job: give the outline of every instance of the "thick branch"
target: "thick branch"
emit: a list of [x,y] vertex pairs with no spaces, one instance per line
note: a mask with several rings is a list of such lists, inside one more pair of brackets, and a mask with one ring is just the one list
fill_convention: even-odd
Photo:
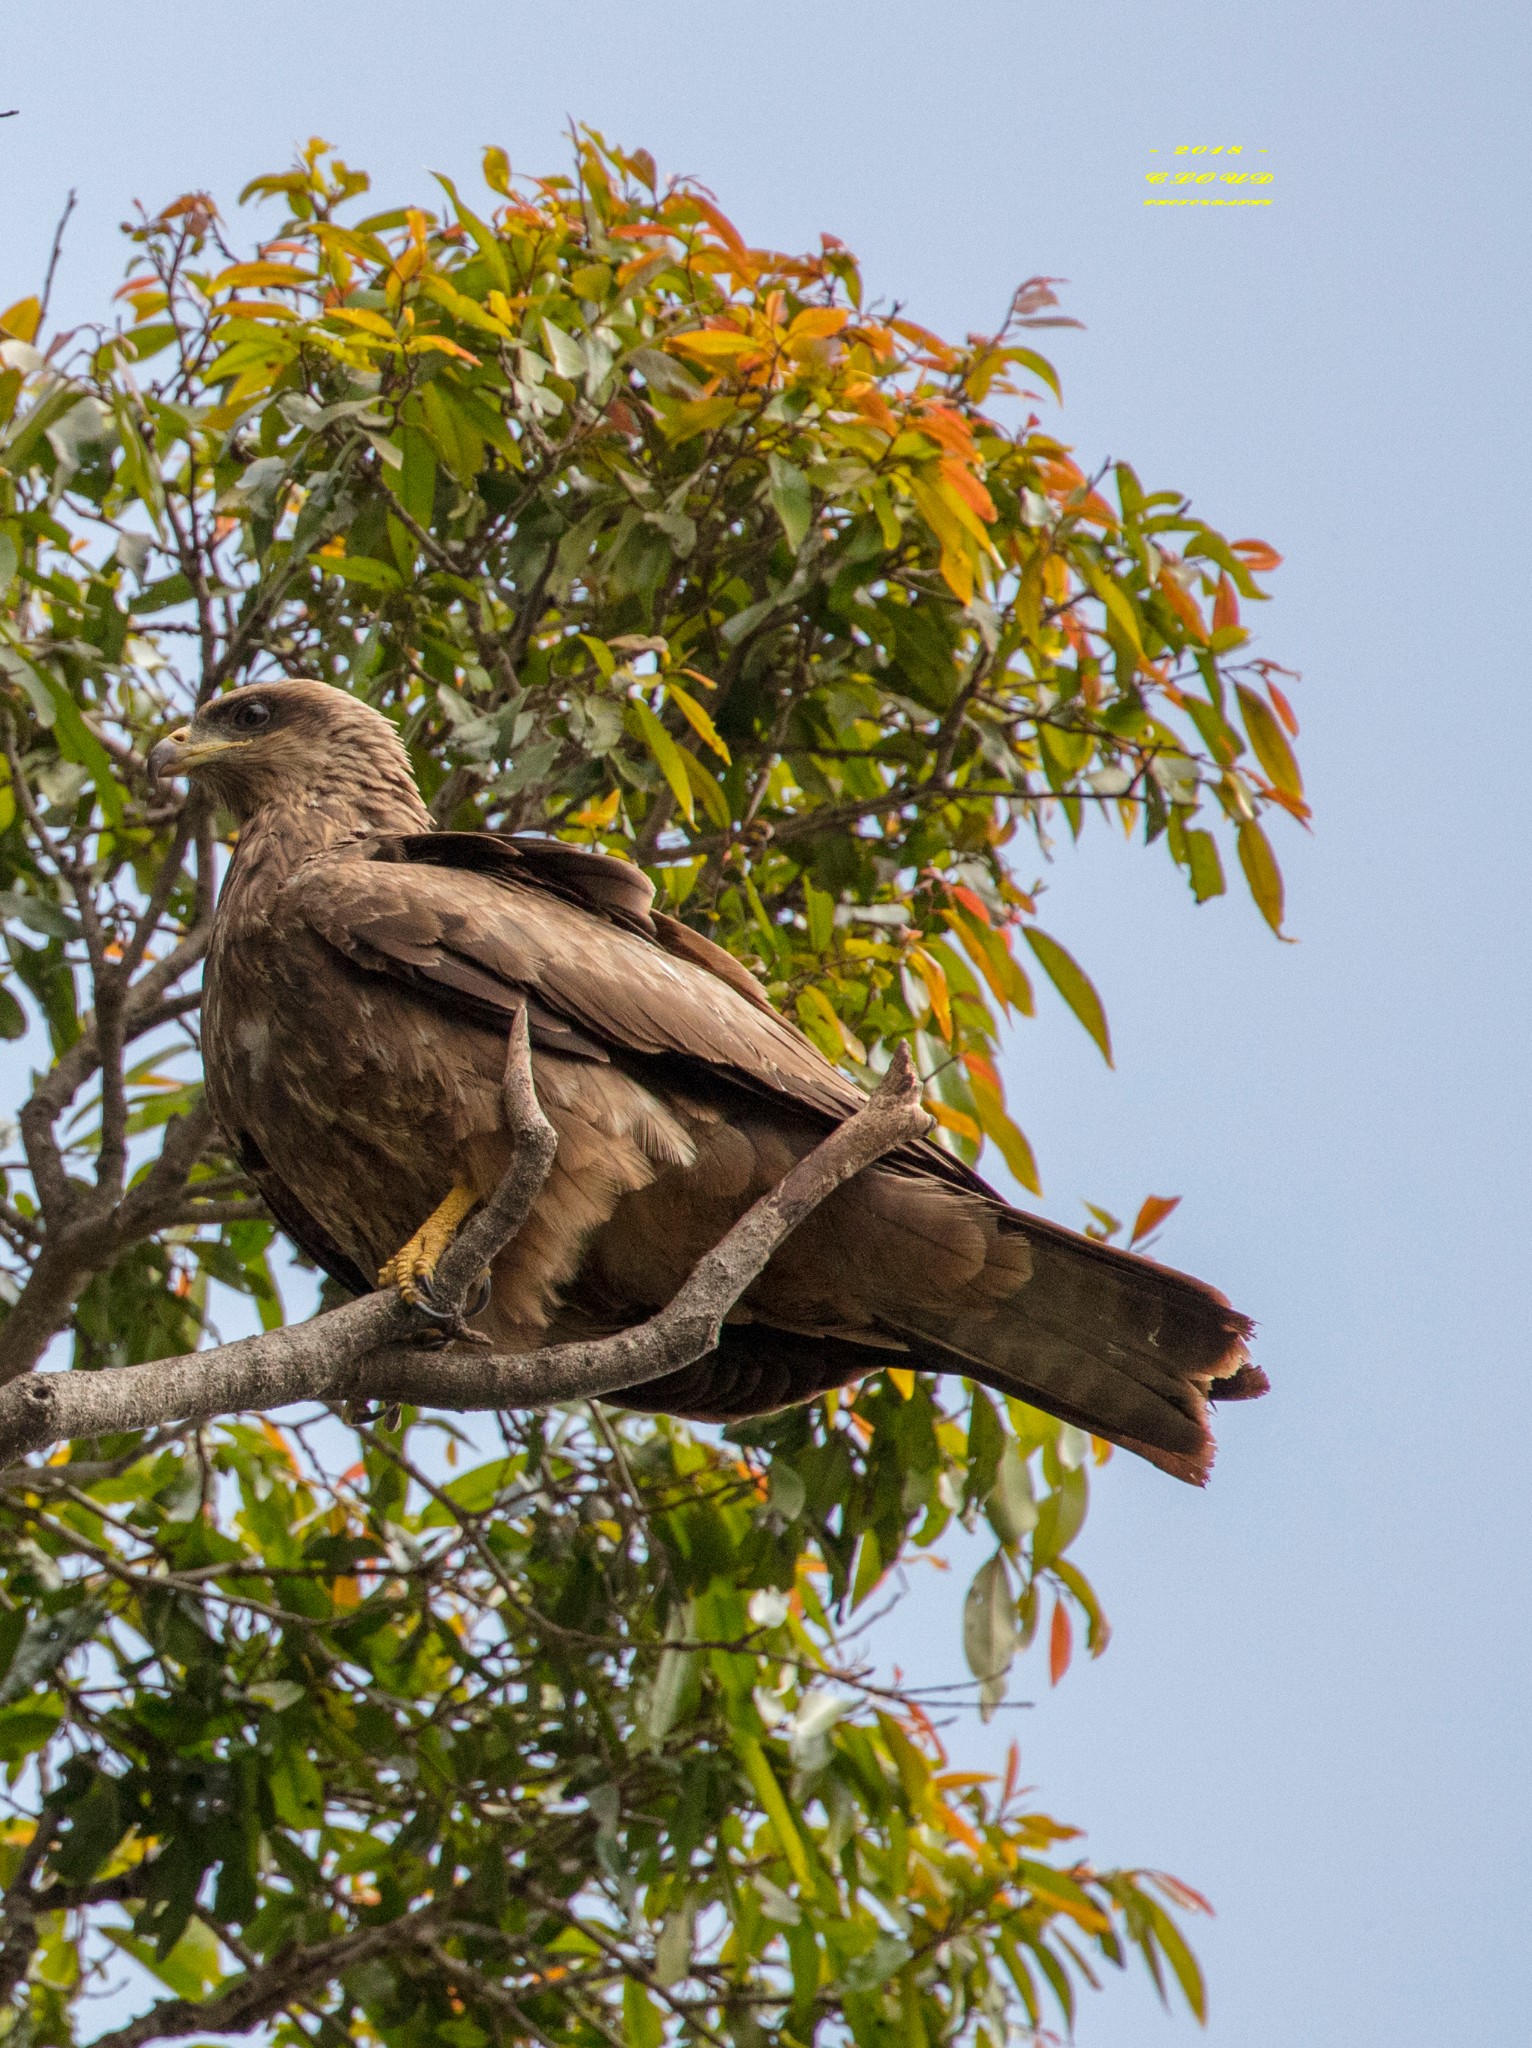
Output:
[[372,1955],[408,1944],[425,1944],[444,1906],[429,1905],[404,1920],[364,1927],[326,1942],[291,1949],[269,1964],[246,1973],[213,1999],[199,2003],[179,1999],[163,2001],[126,2026],[97,2038],[96,2048],[144,2048],[147,2043],[194,2034],[244,2033]]
[[[510,1355],[468,1345],[429,1349],[421,1343],[421,1319],[392,1290],[376,1293],[300,1324],[198,1353],[126,1368],[34,1374],[0,1391],[0,1461],[68,1440],[305,1401],[410,1403],[457,1410],[539,1407],[579,1398],[599,1398],[694,1363],[715,1347],[724,1318],[782,1243],[835,1189],[881,1157],[929,1130],[912,1064],[902,1046],[878,1092],[755,1204],[702,1260],[671,1302],[646,1323],[608,1338]],[[467,1225],[438,1272],[435,1294],[447,1313],[460,1312],[474,1279],[524,1219],[543,1183],[553,1154],[532,1095],[523,1023],[513,1037],[508,1059],[507,1112],[517,1144],[515,1163],[493,1200]]]

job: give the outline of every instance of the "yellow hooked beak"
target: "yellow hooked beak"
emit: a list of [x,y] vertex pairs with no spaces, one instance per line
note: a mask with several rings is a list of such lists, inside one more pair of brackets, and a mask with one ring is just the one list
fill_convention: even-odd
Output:
[[151,781],[157,783],[193,772],[199,767],[237,747],[247,744],[245,740],[230,738],[194,739],[191,727],[183,727],[173,732],[150,751],[147,764]]

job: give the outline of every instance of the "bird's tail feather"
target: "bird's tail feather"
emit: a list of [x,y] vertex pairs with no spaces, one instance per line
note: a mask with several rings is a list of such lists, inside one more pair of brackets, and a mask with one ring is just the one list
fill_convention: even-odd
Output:
[[1215,1450],[1206,1415],[1209,1400],[1249,1398],[1267,1391],[1266,1377],[1245,1355],[1251,1324],[1214,1289],[1152,1261],[1102,1245],[1034,1217],[1005,1212],[1000,1236],[1024,1240],[1030,1258],[1031,1276],[1006,1300],[977,1302],[952,1313],[910,1309],[888,1323],[928,1369],[958,1371],[1134,1451],[1183,1481],[1205,1483]]

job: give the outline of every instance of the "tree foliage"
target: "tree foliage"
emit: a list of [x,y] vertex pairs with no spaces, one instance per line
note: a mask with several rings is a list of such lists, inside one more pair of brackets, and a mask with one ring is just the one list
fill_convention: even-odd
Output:
[[[744,958],[829,1055],[872,1077],[909,1041],[948,1143],[969,1159],[989,1140],[1026,1187],[1038,1177],[994,1064],[1000,1033],[1046,983],[1111,1058],[1104,1008],[1019,864],[1093,821],[1165,849],[1201,902],[1223,890],[1227,854],[1275,930],[1283,891],[1262,818],[1306,814],[1279,670],[1248,657],[1240,610],[1277,557],[1259,541],[1230,542],[1123,464],[1088,476],[1030,408],[1054,374],[1025,335],[1055,320],[1049,280],[1022,286],[999,333],[954,345],[864,300],[855,259],[837,242],[797,259],[750,248],[706,193],[585,135],[572,177],[521,181],[489,150],[486,200],[365,215],[366,179],[314,143],[294,170],[248,188],[286,215],[247,258],[200,194],[140,221],[121,321],[47,344],[35,299],[0,315],[0,901],[7,923],[0,1031],[46,1033],[52,1059],[21,1106],[3,1206],[0,1378],[34,1370],[59,1338],[80,1370],[192,1350],[237,1295],[269,1326],[284,1315],[274,1229],[216,1142],[197,1086],[195,979],[218,873],[221,823],[147,786],[146,748],[205,695],[256,675],[324,676],[397,719],[440,824],[552,831],[642,861],[671,907]],[[999,2042],[1073,2008],[1076,1985],[1133,1951],[1201,2013],[1202,1983],[1175,1916],[1202,1902],[1167,1877],[1095,1870],[1019,1787],[950,1771],[928,1701],[879,1684],[854,1631],[958,1518],[996,1543],[952,1620],[986,1713],[1037,1633],[1062,1678],[1078,1621],[1096,1653],[1107,1625],[1070,1551],[1085,1516],[1090,1440],[1036,1412],[894,1369],[843,1395],[727,1434],[583,1407],[466,1431],[447,1416],[301,1417],[94,1442],[0,1475],[0,1758],[9,1770],[0,2040],[64,2044],[100,2025],[90,1993],[127,1957],[158,2000],[105,2037],[118,2046],[267,2024],[279,2040],[558,2044]]]

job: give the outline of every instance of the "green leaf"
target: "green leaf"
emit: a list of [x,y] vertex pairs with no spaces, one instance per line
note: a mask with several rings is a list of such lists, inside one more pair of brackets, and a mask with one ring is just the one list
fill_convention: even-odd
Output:
[[688,1694],[694,1687],[697,1674],[697,1652],[672,1644],[664,1650],[656,1667],[644,1722],[645,1731],[652,1744],[659,1744],[681,1716]]
[[987,1515],[997,1535],[1005,1544],[1016,1545],[1037,1527],[1039,1510],[1034,1498],[1028,1465],[1014,1441],[1008,1439],[1001,1452],[994,1485],[985,1504]]
[[193,1918],[167,1955],[160,1957],[154,1945],[139,1939],[122,1928],[106,1927],[102,1930],[110,1941],[164,1983],[179,1998],[198,2004],[214,1994],[224,1977],[218,1938],[202,1921]]
[[992,1681],[1005,1675],[1013,1661],[1019,1641],[1014,1598],[1004,1553],[997,1551],[976,1573],[965,1598],[963,1613],[963,1648],[971,1672],[982,1681]]
[[63,1702],[51,1695],[0,1710],[0,1761],[12,1765],[44,1746],[58,1729],[63,1715]]
[[772,503],[791,548],[795,554],[801,549],[812,522],[812,496],[808,480],[799,467],[782,457],[773,454],[768,460],[769,488]]
[[1090,980],[1062,945],[1036,926],[1024,925],[1021,929],[1029,946],[1058,991],[1100,1049],[1108,1065],[1113,1064],[1110,1034],[1103,1006]]
[[803,878],[803,891],[810,941],[815,951],[821,954],[828,951],[833,939],[835,902],[833,896],[816,888],[806,874]]
[[1058,1483],[1040,1504],[1037,1524],[1033,1532],[1032,1551],[1034,1570],[1040,1571],[1058,1559],[1074,1540],[1084,1523],[1088,1501],[1088,1483],[1083,1468],[1062,1472]]
[[1216,841],[1211,833],[1199,828],[1188,828],[1184,834],[1189,876],[1195,899],[1199,904],[1225,893],[1226,885]]
[[385,592],[397,591],[403,587],[403,579],[396,567],[369,556],[328,556],[320,554],[313,558],[322,572],[369,589]]
[[429,438],[421,428],[406,425],[400,429],[398,438],[402,449],[402,461],[397,477],[397,489],[400,503],[419,527],[429,530],[433,519],[437,463],[435,453]]
[[659,2007],[642,1984],[631,1976],[624,1981],[622,1995],[625,2038],[628,2048],[663,2048],[665,2032],[664,2021]]
[[797,1881],[805,1887],[812,1885],[811,1871],[799,1829],[760,1743],[742,1730],[736,1729],[733,1736],[734,1747],[776,1836],[782,1852]]

